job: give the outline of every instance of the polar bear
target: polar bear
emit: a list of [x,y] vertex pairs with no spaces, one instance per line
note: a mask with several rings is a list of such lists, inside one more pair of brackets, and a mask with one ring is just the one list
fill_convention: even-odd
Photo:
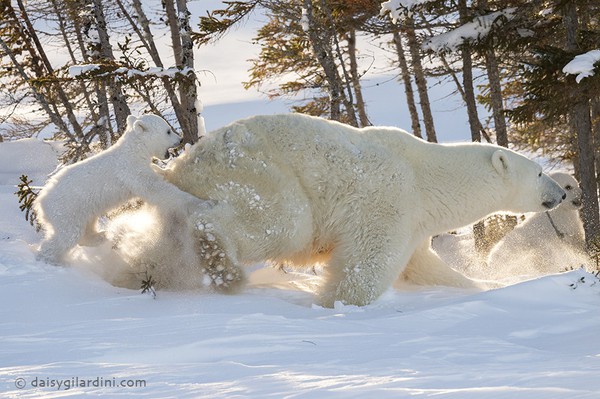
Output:
[[152,157],[164,157],[168,149],[179,144],[181,139],[160,116],[147,114],[140,117],[129,116],[127,120],[127,129],[115,144],[106,150],[78,163],[64,167],[49,179],[34,204],[34,208],[44,232],[45,237],[40,246],[37,259],[56,264],[64,262],[67,254],[77,244],[92,245],[102,240],[102,235],[96,231],[96,223],[99,216],[135,197],[139,197],[148,202],[165,206],[198,208],[200,201],[191,195],[181,191],[175,186],[167,182],[151,168]]
[[[242,265],[268,261],[304,265],[319,261],[326,263],[318,300],[321,305],[331,307],[337,301],[353,305],[368,305],[389,288],[399,275],[418,284],[442,284],[470,287],[475,283],[446,266],[430,248],[430,236],[472,223],[496,211],[528,212],[549,210],[559,204],[565,195],[559,185],[543,173],[539,165],[508,149],[486,144],[463,144],[447,145],[428,143],[400,129],[388,127],[370,127],[359,129],[335,122],[299,114],[250,117],[211,132],[176,160],[163,172],[166,179],[181,189],[212,203],[194,216],[194,235],[199,268],[215,289],[232,290],[243,280]],[[167,253],[176,258],[178,247],[168,235],[163,235],[150,253]]]
[[582,192],[577,181],[570,174],[562,172],[554,172],[549,175],[564,189],[567,195],[566,200],[558,207],[542,213],[537,213],[531,216],[504,237],[500,242],[495,245],[487,259],[486,277],[495,279],[518,278],[522,276],[534,276],[559,272],[571,268],[577,268],[590,261],[585,254],[585,242],[583,225],[578,212],[582,205]]

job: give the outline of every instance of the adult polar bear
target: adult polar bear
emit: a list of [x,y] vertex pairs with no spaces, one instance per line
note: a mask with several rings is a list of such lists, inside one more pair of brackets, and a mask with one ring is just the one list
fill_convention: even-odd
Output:
[[[367,305],[380,296],[400,274],[415,283],[473,286],[473,282],[445,265],[429,247],[430,236],[474,222],[495,211],[527,212],[548,210],[559,204],[565,195],[564,191],[533,162],[510,150],[492,145],[476,144],[445,145],[428,143],[396,128],[371,127],[358,129],[339,123],[297,114],[271,116],[258,116],[239,121],[210,133],[162,172],[168,181],[199,198],[212,201],[212,208],[198,213],[194,222],[198,227],[194,234],[202,267],[214,286],[227,291],[243,280],[239,265],[269,260],[303,265],[325,260],[324,283],[320,290],[319,303],[331,307],[337,300],[346,304]],[[176,244],[169,248],[171,237],[163,236],[159,244],[161,254],[169,253],[176,257]]]

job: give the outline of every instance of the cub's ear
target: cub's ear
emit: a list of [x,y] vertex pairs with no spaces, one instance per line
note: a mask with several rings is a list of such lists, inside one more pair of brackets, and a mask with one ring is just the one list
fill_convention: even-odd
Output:
[[132,115],[128,115],[126,123],[127,123],[127,128],[128,130],[132,130],[135,122],[138,119],[134,116]]
[[134,124],[134,129],[138,130],[143,131],[147,130],[147,128],[146,124],[141,121],[142,120],[137,120]]
[[508,158],[506,154],[503,150],[498,150],[493,153],[492,158],[492,164],[498,173],[503,176],[509,171],[509,165]]

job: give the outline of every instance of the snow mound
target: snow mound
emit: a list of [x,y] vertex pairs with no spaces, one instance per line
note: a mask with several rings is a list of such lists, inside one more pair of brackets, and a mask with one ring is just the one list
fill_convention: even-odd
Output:
[[60,144],[45,142],[32,138],[9,141],[0,143],[0,158],[1,162],[0,173],[0,185],[16,185],[20,175],[27,174],[30,178],[34,180],[34,184],[43,185],[46,178],[56,167],[58,163],[57,159],[61,148]]

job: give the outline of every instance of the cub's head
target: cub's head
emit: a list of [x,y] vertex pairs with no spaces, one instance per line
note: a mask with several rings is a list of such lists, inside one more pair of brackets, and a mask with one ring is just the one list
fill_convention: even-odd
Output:
[[158,116],[150,114],[146,114],[138,118],[132,115],[127,118],[127,135],[135,135],[135,139],[148,150],[150,156],[160,158],[164,158],[168,157],[168,149],[175,147],[181,142],[181,137],[175,133],[166,121],[162,118]]
[[557,182],[566,193],[566,198],[560,207],[560,209],[576,210],[582,207],[582,191],[577,181],[574,177],[567,173],[561,172],[554,172],[548,175]]
[[508,149],[497,149],[492,155],[492,164],[496,172],[502,179],[507,196],[507,211],[518,213],[535,212],[547,211],[557,206],[566,198],[566,194],[559,184],[543,172],[541,166],[525,157],[515,152]]

